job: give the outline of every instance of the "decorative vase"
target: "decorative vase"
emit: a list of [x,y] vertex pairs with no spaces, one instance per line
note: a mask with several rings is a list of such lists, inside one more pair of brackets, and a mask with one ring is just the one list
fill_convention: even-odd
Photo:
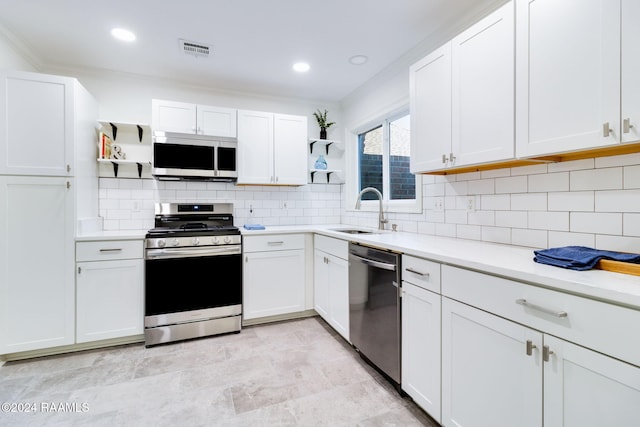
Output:
[[322,139],[326,140],[327,138],[327,133],[326,128],[321,128],[320,133],[320,139]]
[[327,163],[323,155],[319,155],[319,156],[314,165],[315,169],[320,170],[326,170],[327,168]]

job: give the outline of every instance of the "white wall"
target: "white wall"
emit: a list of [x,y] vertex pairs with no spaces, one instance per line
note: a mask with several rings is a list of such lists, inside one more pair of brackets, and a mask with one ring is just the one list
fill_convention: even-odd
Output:
[[18,41],[12,38],[6,30],[0,25],[0,69],[30,71],[37,71],[36,61],[29,57],[18,45]]

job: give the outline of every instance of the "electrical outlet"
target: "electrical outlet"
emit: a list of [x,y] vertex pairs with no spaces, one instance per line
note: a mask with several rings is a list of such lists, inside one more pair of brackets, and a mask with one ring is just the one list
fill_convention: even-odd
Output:
[[471,196],[467,198],[466,203],[466,208],[467,212],[475,212],[475,197]]
[[433,211],[438,212],[443,212],[444,210],[444,198],[442,197],[435,197],[434,200],[433,207]]

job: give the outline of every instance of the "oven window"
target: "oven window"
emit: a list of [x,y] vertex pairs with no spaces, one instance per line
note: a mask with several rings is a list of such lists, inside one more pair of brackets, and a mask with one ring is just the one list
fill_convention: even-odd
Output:
[[156,143],[154,146],[154,167],[158,168],[175,169],[183,169],[214,170],[214,147],[194,145],[190,145],[163,143]]
[[146,260],[145,299],[145,315],[148,316],[240,304],[242,300],[242,258],[240,254],[199,257],[175,258],[168,259]]
[[222,147],[218,147],[218,170],[223,171],[229,171],[233,172],[236,171],[236,149],[229,147],[224,147],[220,146]]

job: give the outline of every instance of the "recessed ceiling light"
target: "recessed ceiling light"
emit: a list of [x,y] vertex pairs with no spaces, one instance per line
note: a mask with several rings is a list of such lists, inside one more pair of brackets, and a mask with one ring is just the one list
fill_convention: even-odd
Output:
[[115,38],[119,40],[127,42],[131,42],[135,40],[136,38],[135,34],[132,32],[128,30],[121,28],[115,28],[111,30],[111,35]]
[[304,62],[300,62],[293,64],[293,70],[297,72],[302,73],[306,72],[310,70],[310,66],[308,63]]
[[368,60],[368,57],[364,55],[355,55],[349,58],[349,63],[351,63],[353,65],[361,65],[365,64]]

